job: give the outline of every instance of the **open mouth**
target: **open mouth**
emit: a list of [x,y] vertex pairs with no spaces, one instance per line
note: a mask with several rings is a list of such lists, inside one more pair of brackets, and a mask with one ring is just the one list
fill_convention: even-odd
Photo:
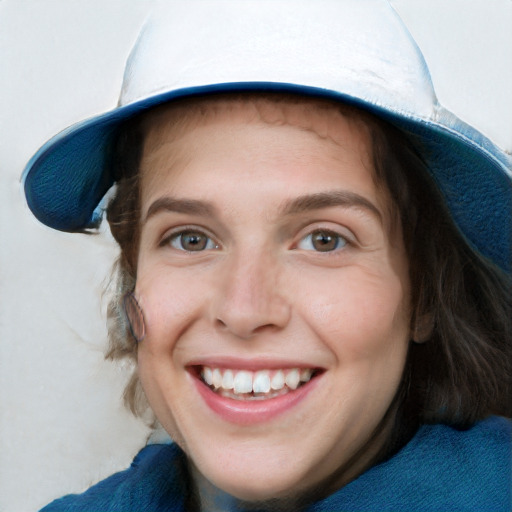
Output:
[[305,385],[317,376],[322,370],[314,368],[263,369],[255,371],[242,370],[204,366],[195,367],[196,375],[204,384],[217,394],[231,399],[243,401],[266,400],[285,395]]

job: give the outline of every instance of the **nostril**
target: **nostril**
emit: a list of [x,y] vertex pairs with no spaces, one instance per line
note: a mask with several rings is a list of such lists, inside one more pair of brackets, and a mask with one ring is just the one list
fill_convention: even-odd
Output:
[[216,322],[217,326],[222,328],[226,328],[227,327],[225,323],[221,319],[217,319]]
[[278,328],[276,325],[269,323],[270,324],[262,325],[253,330],[254,335],[255,334],[260,333],[267,330],[277,330]]
[[219,318],[215,320],[216,328],[224,332],[229,332],[241,339],[250,339],[257,335],[267,332],[278,331],[280,327],[272,323],[265,323],[255,327],[252,325],[246,325],[242,323],[238,324],[235,322],[225,322]]
[[239,338],[246,339],[252,338],[255,334],[261,334],[267,332],[274,332],[285,328],[290,319],[291,313],[290,307],[288,303],[274,301],[253,303],[249,301],[233,301],[228,302],[224,301],[220,304],[216,303],[213,305],[214,309],[212,316],[214,328],[221,332],[228,332]]

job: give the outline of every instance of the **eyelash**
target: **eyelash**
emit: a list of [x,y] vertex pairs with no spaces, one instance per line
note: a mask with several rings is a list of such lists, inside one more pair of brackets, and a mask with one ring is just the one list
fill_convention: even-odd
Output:
[[[201,252],[208,250],[215,250],[220,248],[220,245],[215,241],[213,237],[201,229],[192,226],[181,228],[165,237],[159,244],[160,247],[169,246],[175,249],[186,253]],[[304,235],[293,248],[296,249],[320,253],[333,253],[344,249],[352,243],[350,239],[333,230],[327,229],[317,228]],[[183,244],[183,237],[187,234],[205,238],[205,245],[197,250],[190,250],[185,248]],[[316,241],[321,237],[331,239],[326,242],[328,243],[334,239],[334,247],[321,251],[314,247],[315,239],[313,238],[317,233],[319,236]]]

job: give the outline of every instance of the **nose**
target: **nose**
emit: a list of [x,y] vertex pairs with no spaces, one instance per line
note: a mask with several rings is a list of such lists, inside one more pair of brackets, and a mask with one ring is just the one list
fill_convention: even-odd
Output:
[[288,324],[291,316],[291,305],[285,297],[280,277],[279,267],[276,261],[268,255],[257,255],[241,254],[234,258],[229,258],[222,273],[219,291],[213,301],[214,317],[217,327],[241,339],[249,339],[256,335],[265,331],[274,331],[282,329]]

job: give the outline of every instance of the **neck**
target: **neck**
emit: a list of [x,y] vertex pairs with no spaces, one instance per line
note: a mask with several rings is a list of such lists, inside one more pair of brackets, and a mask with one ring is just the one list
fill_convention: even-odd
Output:
[[237,509],[237,499],[214,486],[211,482],[202,475],[192,462],[190,462],[191,475],[194,483],[194,501],[201,512],[205,511],[216,512],[223,512]]
[[272,499],[264,502],[249,502],[243,501],[225,492],[218,488],[202,475],[198,469],[190,462],[190,472],[194,485],[194,495],[192,498],[194,505],[194,509],[203,512],[286,512],[293,510],[296,512],[300,512],[301,506],[296,502],[291,503],[289,499],[285,500]]

